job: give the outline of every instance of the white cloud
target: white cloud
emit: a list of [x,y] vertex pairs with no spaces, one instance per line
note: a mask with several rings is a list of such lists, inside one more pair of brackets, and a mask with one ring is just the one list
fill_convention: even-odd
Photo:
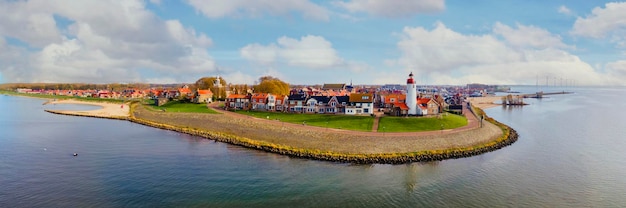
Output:
[[409,17],[417,14],[439,12],[445,10],[445,0],[397,0],[391,1],[369,0],[351,0],[347,2],[343,1],[332,2],[335,5],[341,7],[353,13],[364,12],[372,15],[392,18],[403,17]]
[[308,35],[301,37],[300,40],[287,37],[282,37],[278,39],[276,44],[273,43],[266,46],[258,44],[251,44],[244,47],[240,50],[241,56],[249,60],[262,64],[268,65],[275,64],[277,61],[282,62],[290,66],[304,67],[309,68],[325,68],[341,66],[345,64],[344,60],[338,56],[336,50],[333,48],[331,43],[321,36]]
[[562,5],[557,9],[558,13],[564,14],[570,16],[568,15],[573,15],[572,11],[567,7],[564,5]]
[[240,50],[241,56],[246,59],[251,60],[264,65],[270,65],[274,63],[278,57],[278,53],[280,49],[275,44],[271,44],[267,46],[260,45],[255,43],[256,44],[251,44],[244,47]]
[[213,19],[229,16],[242,17],[242,16],[253,17],[261,16],[266,14],[275,15],[290,15],[291,12],[300,12],[306,18],[320,20],[329,20],[329,11],[323,7],[320,6],[307,0],[256,0],[252,1],[242,0],[231,0],[227,1],[219,0],[187,0],[187,3],[194,7],[198,11],[207,17]]
[[[609,74],[616,78],[625,78],[626,76],[626,60],[619,60],[621,61],[611,62],[606,64],[606,68]],[[621,82],[623,82],[623,79],[620,79]]]
[[[12,37],[39,48],[34,52],[27,52],[21,63],[4,64],[0,66],[0,72],[5,80],[60,82],[123,82],[148,81],[138,72],[142,70],[165,76],[170,76],[179,81],[187,81],[191,77],[216,70],[216,64],[205,48],[212,45],[212,40],[204,34],[198,33],[193,29],[184,27],[178,20],[162,20],[144,7],[146,2],[141,0],[123,1],[86,0],[80,1],[60,1],[32,0],[30,1],[2,2],[0,10],[10,8],[10,13],[0,12],[0,37]],[[72,21],[67,28],[61,28],[54,20],[55,15]],[[19,67],[24,73],[11,73],[7,72]],[[0,56],[6,56],[9,52],[2,50]],[[16,25],[29,25],[29,27],[16,27]]]
[[539,49],[548,48],[574,48],[567,45],[562,42],[562,38],[558,35],[551,34],[551,33],[544,29],[533,26],[528,26],[517,24],[517,29],[512,28],[499,22],[498,22],[493,26],[493,31],[495,34],[500,35],[511,45],[517,47],[531,47]]
[[55,21],[53,17],[47,10],[46,6],[30,2],[20,1],[10,2],[12,1],[0,1],[0,36],[16,38],[22,40],[32,46],[37,47],[42,47],[49,43],[57,43],[61,41],[62,37],[55,24]]
[[[389,61],[404,68],[404,72],[414,71],[418,80],[430,84],[463,84],[476,82],[494,84],[534,84],[538,76],[560,77],[566,79],[576,79],[578,84],[625,84],[620,82],[612,82],[608,75],[595,71],[593,67],[566,51],[559,48],[565,46],[557,36],[548,33],[543,29],[518,25],[518,29],[512,29],[508,26],[499,23],[494,26],[493,34],[478,35],[464,35],[450,29],[441,23],[437,23],[431,31],[421,27],[408,27],[404,29],[401,39],[398,43],[398,47],[402,54],[398,59]],[[505,37],[505,41],[497,39],[495,35],[501,35]],[[532,36],[526,39],[518,38],[522,36]],[[548,41],[537,41],[542,38],[548,39]]]
[[620,3],[607,3],[604,8],[597,7],[593,9],[591,14],[584,18],[582,17],[578,17],[572,29],[572,34],[585,37],[600,38],[606,37],[607,35],[614,34],[621,37],[620,40],[623,40],[626,33],[626,2],[622,2]]
[[336,50],[333,48],[331,43],[320,36],[315,36],[309,35],[303,37],[299,40],[287,37],[282,37],[278,39],[278,45],[281,47],[280,56],[285,59],[288,64],[294,66],[300,66],[312,68],[322,68],[335,66],[343,63],[343,59],[338,56]]
[[402,39],[397,45],[403,55],[397,62],[401,65],[421,71],[425,70],[432,71],[441,71],[445,72],[453,70],[460,66],[467,66],[505,62],[512,62],[521,60],[523,58],[521,54],[511,51],[505,44],[494,37],[489,35],[475,36],[471,35],[467,36],[451,30],[441,23],[437,23],[434,29],[430,31],[424,28],[420,27],[413,28],[409,27],[404,28]]
[[256,79],[253,77],[248,73],[244,73],[240,71],[236,71],[231,73],[230,73],[223,76],[226,81],[230,83],[242,84],[246,84],[253,85]]
[[1,81],[12,82],[24,82],[29,81],[25,78],[31,76],[32,72],[24,69],[26,64],[28,63],[29,55],[26,49],[16,47],[6,44],[4,38],[0,37],[0,74],[4,80]]

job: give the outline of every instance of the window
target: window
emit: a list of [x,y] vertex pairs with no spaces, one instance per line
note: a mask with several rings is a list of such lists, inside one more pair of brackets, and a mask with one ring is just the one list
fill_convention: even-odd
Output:
[[369,109],[367,108],[365,108],[364,111],[364,113],[369,113]]
[[369,96],[362,96],[362,100],[368,100],[369,98]]
[[333,107],[337,106],[336,105],[336,102],[332,102],[331,105]]

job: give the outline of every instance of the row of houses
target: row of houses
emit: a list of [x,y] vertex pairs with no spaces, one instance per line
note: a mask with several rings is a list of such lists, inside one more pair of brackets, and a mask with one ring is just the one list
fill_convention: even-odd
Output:
[[242,95],[240,94],[232,94],[227,97],[225,108],[231,110],[247,110],[268,111],[298,113],[338,114],[359,115],[368,115],[374,113],[374,95],[370,93],[353,93],[349,95],[331,96],[311,96],[307,94],[294,94],[287,96],[275,95],[267,93],[257,93],[255,94]]
[[131,89],[127,89],[120,92],[113,91],[107,90],[35,90],[23,88],[20,88],[16,90],[19,93],[37,94],[48,95],[58,95],[62,96],[83,97],[108,98],[114,99],[118,99],[141,98],[146,97],[147,93],[146,91],[137,90]]
[[[404,116],[408,115],[409,108],[406,102],[407,96],[406,94],[395,93],[395,94],[380,94],[380,107],[386,114],[394,116]],[[425,116],[426,115],[436,115],[443,112],[445,108],[446,104],[439,95],[421,95],[417,97],[416,103],[418,108],[417,115]]]

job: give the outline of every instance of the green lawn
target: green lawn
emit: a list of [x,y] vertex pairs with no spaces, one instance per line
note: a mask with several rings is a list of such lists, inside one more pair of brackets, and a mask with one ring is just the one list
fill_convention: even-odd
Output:
[[255,117],[273,120],[279,120],[285,122],[299,124],[304,124],[314,126],[341,129],[361,131],[371,131],[373,123],[373,118],[369,116],[358,116],[336,115],[314,114],[298,114],[274,112],[241,111],[235,111],[238,113]]
[[459,115],[444,113],[441,118],[433,117],[389,117],[389,116],[380,118],[378,130],[380,132],[411,132],[426,131],[441,130],[443,124],[443,129],[451,129],[461,127],[466,125],[469,123],[465,117]]
[[206,104],[202,104],[190,103],[175,101],[171,101],[166,103],[166,104],[161,106],[157,106],[151,105],[152,108],[156,110],[163,110],[163,109],[167,112],[174,112],[195,113],[204,113],[217,114],[217,112],[212,109],[208,108]]

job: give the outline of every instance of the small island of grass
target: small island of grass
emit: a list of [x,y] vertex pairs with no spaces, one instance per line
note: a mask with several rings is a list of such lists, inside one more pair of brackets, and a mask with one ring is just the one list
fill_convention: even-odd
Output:
[[447,114],[447,113],[437,117],[381,117],[378,128],[378,132],[412,132],[433,131],[440,130],[453,129],[468,125],[467,119],[463,116],[452,114]]
[[150,100],[149,99],[146,103],[150,106],[152,110],[171,112],[178,113],[176,112],[185,113],[202,113],[217,114],[217,112],[216,111],[212,109],[207,107],[207,104],[176,101],[172,101],[165,104],[161,106],[155,106],[153,105],[154,101]]
[[374,119],[369,116],[359,116],[341,115],[319,114],[284,113],[278,112],[247,111],[235,111],[235,112],[241,114],[259,118],[273,120],[295,124],[307,125],[321,127],[325,128],[340,129],[360,131],[371,131]]

